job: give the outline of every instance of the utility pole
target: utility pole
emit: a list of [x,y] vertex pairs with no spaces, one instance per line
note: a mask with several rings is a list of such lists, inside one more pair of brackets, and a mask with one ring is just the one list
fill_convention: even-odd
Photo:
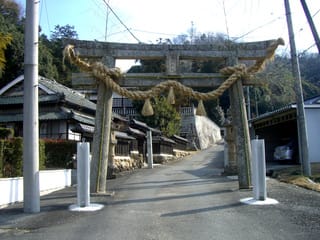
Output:
[[24,58],[24,95],[23,118],[23,166],[24,188],[24,212],[29,213],[35,213],[40,212],[40,200],[39,177],[39,132],[38,109],[38,32],[39,34],[38,27],[39,19],[38,14],[39,4],[39,0],[26,0],[26,12]]
[[318,49],[319,55],[320,53],[320,41],[319,36],[318,34],[312,18],[307,5],[305,0],[300,0],[302,6],[304,11],[309,24],[315,41],[316,45]]
[[303,94],[301,80],[299,65],[298,57],[296,49],[293,29],[290,9],[289,0],[284,0],[288,28],[291,52],[292,69],[294,80],[294,85],[296,96],[297,112],[298,130],[299,150],[300,156],[300,160],[302,165],[303,175],[310,177],[311,173],[308,152],[307,127],[306,129],[305,114],[304,107]]

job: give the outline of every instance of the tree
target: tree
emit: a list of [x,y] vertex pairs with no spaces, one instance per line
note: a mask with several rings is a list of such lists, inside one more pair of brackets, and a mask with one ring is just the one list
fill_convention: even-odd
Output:
[[318,54],[303,54],[303,55],[299,57],[299,59],[301,74],[302,78],[303,78],[316,85],[320,87],[320,67],[319,69],[320,63],[320,55]]
[[[21,16],[22,9],[21,6],[13,1],[5,0],[0,0],[0,32],[1,36],[11,36],[11,44],[6,44],[1,39],[1,45],[5,45],[7,49],[2,48],[5,57],[1,57],[1,61],[6,60],[5,68],[2,67],[0,73],[0,88],[20,75],[24,73],[24,23],[25,19]],[[77,38],[78,36],[72,25],[61,26],[57,25],[52,33],[52,40],[49,40],[46,35],[41,34],[39,38],[39,75],[52,79],[55,79],[59,82],[71,87],[71,72],[76,70],[76,68],[68,63],[64,66],[62,62],[63,56],[62,57],[63,47],[63,39]]]
[[71,88],[71,73],[79,71],[77,67],[73,65],[68,62],[62,62],[63,56],[64,41],[66,41],[74,39],[78,39],[78,35],[73,26],[67,25],[63,26],[57,25],[55,27],[53,32],[52,30],[51,39],[49,40],[44,38],[44,35],[42,38],[44,45],[49,49],[53,56],[52,60],[52,64],[56,66],[58,74],[57,81]]
[[55,41],[65,39],[78,39],[78,35],[76,31],[75,30],[74,26],[68,24],[64,26],[57,25],[55,26],[54,31],[51,31],[51,35],[50,37],[52,41]]
[[[259,108],[259,114],[275,110],[288,104],[295,102],[294,81],[291,70],[290,59],[284,57],[276,56],[273,62],[271,62],[266,66],[265,70],[255,76],[256,80],[264,83],[265,85],[261,87],[255,87],[254,91],[252,91],[251,99],[257,102],[253,102],[250,106],[256,106],[257,103]],[[320,93],[320,88],[307,79],[302,79],[302,83],[304,96],[306,98],[312,97]],[[301,63],[301,72],[306,72],[308,67],[307,65]],[[319,70],[315,70],[316,73]],[[251,112],[257,112],[256,110]]]
[[16,21],[19,17],[19,15],[20,9],[18,4],[12,1],[4,0],[0,0],[0,16],[1,14],[0,21],[1,30],[0,33],[0,78],[2,75],[3,71],[5,67],[6,60],[5,51],[6,50],[8,45],[12,42],[12,37],[8,30],[9,30],[7,25],[9,25],[9,23],[16,23]]
[[[169,104],[166,98],[162,96],[154,98],[151,102],[154,110],[154,115],[146,117],[142,116],[138,118],[143,121],[149,125],[149,126],[160,129],[164,135],[169,137],[176,134],[179,134],[181,123],[181,118],[179,114],[173,105]],[[135,100],[134,104],[141,112],[142,106],[142,104],[136,101]]]
[[2,71],[0,78],[0,87],[1,87],[19,75],[23,73],[23,48],[24,44],[23,31],[23,25],[24,19],[21,18],[20,14],[21,10],[21,6],[13,1],[4,0],[0,0],[0,31],[5,37],[10,35],[11,39],[10,43],[6,45],[6,49],[4,49],[5,68]]
[[5,56],[5,49],[6,49],[8,44],[12,41],[12,37],[8,34],[6,35],[0,32],[0,77],[2,74],[2,72],[5,66],[6,59]]
[[40,40],[39,49],[39,75],[44,76],[50,79],[54,79],[59,81],[59,74],[58,69],[56,65],[54,62],[55,57],[53,56],[52,51],[50,47],[50,42],[47,38],[46,35],[42,34],[39,39]]
[[15,24],[21,17],[21,12],[22,8],[19,4],[14,1],[10,0],[0,0],[0,15],[2,15],[6,20],[8,22]]

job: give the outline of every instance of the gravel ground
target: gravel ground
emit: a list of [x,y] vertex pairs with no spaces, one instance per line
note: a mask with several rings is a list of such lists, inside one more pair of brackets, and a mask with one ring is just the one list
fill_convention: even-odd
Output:
[[315,191],[305,189],[294,185],[281,182],[275,179],[268,179],[268,197],[270,197],[278,200],[280,203],[277,207],[287,215],[287,219],[291,222],[301,226],[307,230],[318,231],[320,239],[320,193]]

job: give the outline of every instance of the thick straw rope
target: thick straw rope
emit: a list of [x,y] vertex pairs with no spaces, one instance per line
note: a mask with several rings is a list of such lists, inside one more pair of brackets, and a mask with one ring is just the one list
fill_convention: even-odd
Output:
[[256,61],[254,65],[248,68],[243,64],[235,65],[237,66],[223,68],[220,72],[224,75],[229,77],[215,90],[205,93],[195,91],[191,88],[185,86],[178,82],[173,80],[169,80],[162,82],[148,90],[144,91],[134,90],[129,90],[120,86],[120,85],[115,82],[120,79],[122,75],[119,68],[113,68],[111,69],[99,62],[91,64],[80,59],[75,53],[74,46],[70,45],[66,46],[64,50],[64,57],[67,57],[71,62],[79,67],[82,71],[91,72],[96,79],[105,83],[106,87],[119,94],[128,98],[136,100],[145,100],[154,97],[159,96],[164,90],[172,88],[176,91],[180,92],[183,95],[198,100],[202,100],[204,101],[217,98],[220,96],[238,80],[243,79],[250,79],[254,73],[261,71],[264,67],[265,63],[273,58],[275,51],[279,45],[284,45],[284,40],[280,38],[273,42],[267,49],[265,58]]

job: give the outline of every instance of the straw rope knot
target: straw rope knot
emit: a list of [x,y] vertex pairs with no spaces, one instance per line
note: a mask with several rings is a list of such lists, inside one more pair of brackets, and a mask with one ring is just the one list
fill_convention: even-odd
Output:
[[[83,71],[92,73],[93,77],[99,81],[101,81],[109,88],[113,91],[121,95],[134,100],[144,100],[150,105],[149,99],[158,96],[169,88],[170,102],[174,103],[174,91],[181,93],[183,96],[195,99],[199,101],[199,105],[203,105],[202,101],[219,98],[219,97],[238,80],[251,79],[253,74],[263,69],[267,61],[272,59],[276,50],[279,45],[284,45],[284,40],[280,38],[275,41],[267,48],[265,57],[257,60],[255,64],[248,68],[244,64],[240,64],[233,66],[226,67],[220,70],[220,73],[228,78],[215,90],[205,93],[194,91],[192,88],[182,85],[179,81],[169,80],[162,82],[148,90],[144,91],[136,90],[129,91],[128,89],[122,87],[117,83],[123,76],[119,68],[109,68],[99,61],[91,64],[80,59],[75,52],[74,46],[70,45],[67,45],[64,50],[64,59],[67,57],[71,63],[75,64]],[[145,110],[151,107],[150,106],[146,106]]]

